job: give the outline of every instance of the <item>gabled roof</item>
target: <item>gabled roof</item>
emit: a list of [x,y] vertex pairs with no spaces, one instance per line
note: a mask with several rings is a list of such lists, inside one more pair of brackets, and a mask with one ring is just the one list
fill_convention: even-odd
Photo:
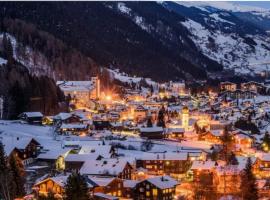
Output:
[[129,164],[126,160],[122,159],[104,159],[102,160],[89,160],[85,162],[84,163],[80,170],[81,175],[82,174],[95,175],[107,175],[116,176],[123,171],[126,165]]
[[157,187],[157,188],[161,189],[165,189],[174,187],[179,184],[177,181],[169,176],[155,176],[157,177],[149,178],[143,181],[147,181],[151,183]]
[[20,115],[21,117],[22,115],[28,117],[28,118],[37,117],[43,117],[43,114],[40,112],[25,112]]
[[7,156],[8,155],[9,156],[12,151],[16,148],[16,149],[20,150],[24,149],[33,141],[38,145],[40,145],[37,141],[30,137],[11,137],[7,136],[7,137],[2,138],[1,142],[3,143],[5,152]]
[[154,126],[152,127],[144,127],[140,128],[140,132],[144,132],[145,133],[150,132],[148,133],[155,132],[163,132],[163,127]]
[[216,162],[214,161],[209,160],[207,161],[193,161],[191,168],[191,170],[210,170],[214,168],[215,166],[216,168]]

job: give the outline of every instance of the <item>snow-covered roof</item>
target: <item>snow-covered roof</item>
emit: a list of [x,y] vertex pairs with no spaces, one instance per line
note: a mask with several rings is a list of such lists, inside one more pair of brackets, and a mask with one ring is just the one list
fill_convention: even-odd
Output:
[[114,196],[102,193],[94,193],[94,196],[100,197],[104,199],[111,200],[118,200],[119,198]]
[[31,137],[12,137],[6,136],[8,137],[4,137],[1,139],[0,140],[3,143],[4,147],[4,148],[6,155],[10,155],[10,154],[15,148],[20,149],[25,149],[29,143],[30,143],[33,138]]
[[145,153],[141,154],[141,157],[137,157],[137,159],[142,160],[187,160],[188,158],[188,153],[186,152],[166,152],[164,153]]
[[73,115],[70,113],[66,113],[62,112],[58,114],[53,117],[55,119],[64,120],[69,118]]
[[135,180],[124,180],[123,184],[125,188],[134,188],[139,181]]
[[145,180],[151,183],[157,187],[157,188],[164,189],[170,188],[174,187],[179,184],[177,181],[169,176],[155,176],[157,177],[152,177]]
[[191,168],[191,170],[209,170],[214,168],[215,166],[216,168],[216,162],[214,161],[209,160],[205,161],[193,161]]
[[40,154],[39,154],[37,158],[40,159],[50,160],[54,160],[58,159],[59,156],[64,156],[64,157],[70,152],[71,148],[62,148],[59,146],[60,147],[55,147],[50,149],[47,151]]
[[101,177],[93,176],[89,176],[87,177],[99,186],[106,186],[110,184],[115,178],[113,177]]
[[56,83],[60,88],[63,91],[86,91],[86,92],[93,89],[94,88],[93,83],[92,81],[57,81],[57,83]]
[[111,175],[116,176],[123,171],[125,167],[128,163],[125,159],[104,159],[100,160],[89,160],[85,162],[84,163],[80,170],[81,175],[82,174],[97,175]]
[[26,112],[22,113],[22,114],[29,118],[34,117],[43,117],[43,114],[40,112]]
[[89,126],[86,124],[62,124],[60,128],[63,129],[85,129]]
[[154,126],[152,127],[144,127],[140,128],[140,132],[163,132],[163,128],[161,127]]

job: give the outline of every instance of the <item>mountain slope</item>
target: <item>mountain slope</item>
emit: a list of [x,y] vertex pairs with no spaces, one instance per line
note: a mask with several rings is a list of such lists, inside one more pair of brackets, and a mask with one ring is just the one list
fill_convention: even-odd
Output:
[[264,63],[269,63],[270,49],[269,37],[264,27],[259,26],[247,18],[239,17],[240,13],[245,13],[254,16],[267,15],[269,11],[257,11],[259,10],[252,11],[244,7],[243,11],[238,7],[230,6],[226,3],[223,10],[222,6],[217,1],[215,5],[220,5],[214,7],[210,4],[205,4],[198,2],[181,2],[177,3],[167,2],[162,5],[177,14],[187,16],[186,21],[181,23],[190,31],[189,36],[201,51],[210,58],[222,64],[225,68],[234,70],[236,74],[245,75],[254,75],[259,74],[268,70],[268,65]]
[[[84,79],[98,66],[113,68],[117,68],[132,75],[148,77],[161,81],[184,78],[191,80],[210,78],[224,69],[240,75],[255,75],[266,71],[268,66],[260,63],[267,63],[270,51],[269,38],[267,34],[269,11],[247,7],[242,7],[220,2],[203,5],[199,2],[182,2],[178,3],[170,2],[157,3],[153,2],[49,2],[0,2],[0,18],[2,22],[9,20],[18,21],[35,26],[36,31],[31,32],[35,37],[35,32],[40,32],[44,35],[48,34],[63,43],[65,50],[58,54],[58,49],[43,48],[43,43],[38,42],[40,37],[36,37],[39,49],[44,53],[54,73],[59,77],[71,79]],[[25,39],[29,29],[23,25],[6,27],[7,23],[3,23],[6,32],[16,29],[15,38],[19,41],[28,41],[25,45],[36,46],[34,41]],[[75,51],[80,64],[72,61],[71,66],[66,58],[71,58]],[[17,26],[23,30],[24,36],[22,37]],[[45,46],[50,43],[47,36]],[[66,53],[69,48],[73,50]]]
[[[94,59],[99,64],[105,66],[113,66],[121,69],[129,73],[144,76],[151,77],[157,80],[177,79],[177,78],[191,75],[198,78],[202,78],[206,77],[206,71],[221,70],[222,66],[201,53],[190,38],[186,37],[187,33],[187,29],[179,23],[185,18],[169,11],[160,5],[154,2],[127,2],[123,3],[117,2],[68,2],[64,4],[60,2],[1,2],[0,15],[3,18],[17,18],[36,25],[38,29],[43,30],[52,34],[69,45],[76,48],[84,54]],[[129,14],[121,12],[120,8],[124,5],[130,10]],[[144,22],[146,27],[150,27],[149,32],[141,26]]]

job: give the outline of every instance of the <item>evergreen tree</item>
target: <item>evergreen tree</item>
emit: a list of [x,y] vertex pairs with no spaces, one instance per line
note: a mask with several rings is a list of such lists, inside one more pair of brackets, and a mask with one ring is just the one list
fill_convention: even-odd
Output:
[[227,125],[224,129],[223,136],[222,134],[221,140],[223,145],[223,149],[222,151],[224,160],[228,163],[230,149],[232,140],[232,138],[228,130],[228,129]]
[[232,152],[228,160],[229,160],[229,164],[234,165],[238,165],[239,163],[234,153]]
[[164,120],[165,115],[164,117],[165,112],[165,108],[163,107],[159,110],[157,122],[157,126],[165,128],[166,124],[165,126],[165,118]]
[[262,145],[261,146],[264,151],[268,152],[270,147],[270,137],[268,133],[265,133],[265,134],[262,141]]
[[24,168],[22,163],[18,158],[13,155],[12,155],[9,161],[9,166],[11,173],[13,177],[14,189],[14,195],[17,197],[23,197],[25,194],[25,187],[24,189],[25,181],[25,177],[24,179],[25,173]]
[[13,49],[10,39],[5,35],[7,34],[4,34],[2,42],[3,44],[3,51],[4,57],[8,59],[9,62],[13,60]]
[[0,144],[0,199],[8,200],[12,200],[13,198],[12,191],[13,193],[12,183],[12,179],[11,174],[8,168],[7,162],[7,158],[5,154],[4,147],[1,141]]
[[252,162],[250,156],[247,160],[247,162],[242,174],[241,175],[241,186],[240,186],[242,198],[245,200],[257,200],[258,198],[258,191],[256,183],[256,179],[253,173],[252,172]]
[[85,177],[84,177],[77,172],[74,172],[69,176],[67,180],[67,184],[65,186],[65,200],[88,200],[89,198],[89,196],[87,184]]
[[149,118],[148,116],[147,123],[147,127],[153,127],[152,121],[150,116]]

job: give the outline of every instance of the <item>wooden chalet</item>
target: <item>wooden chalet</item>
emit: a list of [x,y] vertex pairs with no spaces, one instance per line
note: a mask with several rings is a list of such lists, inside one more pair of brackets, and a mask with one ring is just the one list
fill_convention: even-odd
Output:
[[155,200],[162,200],[167,199],[165,200],[170,200],[174,199],[175,193],[175,189],[178,184],[178,182],[169,176],[156,176],[158,177],[149,178],[140,182],[136,185],[136,189],[135,196],[132,198],[135,200],[144,200],[148,199]]
[[161,127],[146,127],[144,128],[140,128],[140,136],[144,138],[151,139],[163,139],[164,137],[164,129]]
[[41,112],[25,112],[23,113],[18,116],[21,120],[25,121],[30,124],[35,124],[42,125],[42,121],[44,116],[43,115]]

